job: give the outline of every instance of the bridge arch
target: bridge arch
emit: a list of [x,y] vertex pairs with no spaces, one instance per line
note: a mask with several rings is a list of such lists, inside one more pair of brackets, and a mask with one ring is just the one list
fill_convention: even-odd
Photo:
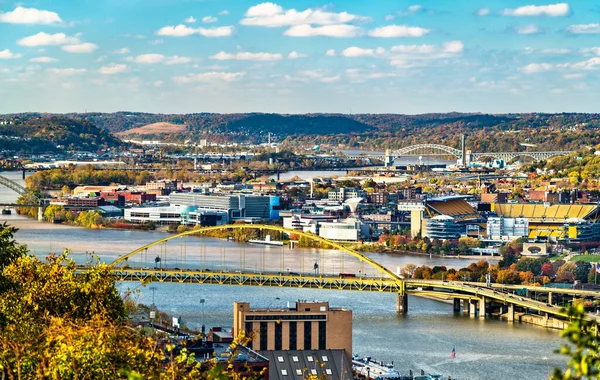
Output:
[[314,241],[328,245],[344,253],[352,256],[378,270],[382,273],[399,282],[404,281],[400,277],[380,264],[359,252],[322,237],[301,231],[285,228],[280,226],[253,224],[228,224],[230,225],[210,226],[188,231],[163,238],[138,248],[118,258],[108,265],[115,268],[117,265],[126,261],[131,257],[141,253],[150,248],[168,241],[190,235],[200,235],[207,232],[222,230],[245,229],[264,230],[284,233],[289,235],[293,234],[307,238]]
[[392,151],[392,156],[401,156],[406,155],[413,152],[423,150],[428,150],[444,152],[457,157],[458,158],[462,157],[462,152],[457,149],[443,145],[437,144],[418,144],[399,149],[393,152]]

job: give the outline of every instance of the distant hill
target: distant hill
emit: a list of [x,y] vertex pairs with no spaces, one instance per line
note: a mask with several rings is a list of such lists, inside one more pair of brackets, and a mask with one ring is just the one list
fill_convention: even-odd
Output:
[[[270,132],[273,141],[281,142],[290,147],[312,147],[318,144],[323,148],[394,149],[424,142],[442,144],[458,148],[462,134],[468,135],[467,148],[475,152],[539,150],[576,150],[585,145],[596,145],[598,141],[598,129],[600,125],[600,114],[568,113],[549,114],[541,113],[515,114],[447,113],[435,113],[416,115],[388,114],[305,114],[299,115],[252,113],[224,114],[203,113],[185,114],[156,114],[133,112],[66,114],[68,118],[84,118],[101,129],[129,138],[156,139],[168,142],[198,141],[205,138],[214,143],[234,142],[253,143],[265,143]],[[46,117],[49,115],[28,114],[27,117],[38,116]]]
[[118,136],[139,135],[167,134],[184,132],[186,129],[185,125],[174,124],[166,122],[157,122],[140,127],[114,133]]
[[96,151],[102,148],[113,147],[121,145],[121,141],[107,132],[100,129],[87,120],[79,118],[71,118],[64,116],[30,116],[19,115],[12,117],[0,117],[0,146],[4,149],[30,153],[54,152],[66,149],[71,150]]

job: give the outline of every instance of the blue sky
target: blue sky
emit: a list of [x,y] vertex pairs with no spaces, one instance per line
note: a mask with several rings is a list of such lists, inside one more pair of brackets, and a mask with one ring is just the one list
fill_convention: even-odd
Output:
[[53,112],[116,111],[122,110],[170,113],[212,112],[263,112],[418,113],[459,111],[500,113],[509,112],[598,112],[600,95],[600,3],[592,0],[574,0],[567,2],[488,0],[393,1],[389,0],[300,1],[284,0],[270,2],[239,0],[50,0],[21,1],[0,0],[0,113],[39,111]]

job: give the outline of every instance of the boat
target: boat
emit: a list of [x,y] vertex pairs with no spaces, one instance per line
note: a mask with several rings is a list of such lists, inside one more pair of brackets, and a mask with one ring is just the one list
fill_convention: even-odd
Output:
[[247,241],[250,243],[276,246],[283,246],[284,243],[281,241],[271,240],[271,236],[270,235],[266,235],[265,240],[255,240],[255,239]]
[[2,210],[2,215],[11,215],[12,211],[11,213],[11,209],[6,208]]
[[398,370],[394,369],[393,363],[387,363],[375,361],[370,357],[361,357],[357,355],[353,355],[352,364],[354,371],[360,376],[370,380],[385,380],[383,379],[392,380],[397,379],[399,380],[403,378],[400,374]]

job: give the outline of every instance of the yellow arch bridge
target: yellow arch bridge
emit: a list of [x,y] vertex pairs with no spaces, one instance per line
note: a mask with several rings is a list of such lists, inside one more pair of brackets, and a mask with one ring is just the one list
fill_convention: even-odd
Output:
[[[146,283],[153,282],[295,288],[397,293],[396,309],[398,313],[406,313],[408,309],[408,295],[424,296],[442,300],[453,301],[455,312],[464,312],[482,318],[492,314],[501,316],[509,321],[513,321],[525,313],[538,313],[543,324],[561,327],[567,316],[556,300],[577,298],[600,299],[600,293],[581,290],[495,284],[488,287],[485,283],[405,279],[363,254],[338,243],[312,234],[271,225],[245,224],[233,224],[198,228],[161,239],[141,247],[117,259],[109,265],[117,281],[129,281]],[[321,250],[321,266],[317,260],[308,272],[304,270],[303,254],[300,258],[302,270],[298,272],[286,268],[282,261],[279,270],[267,269],[262,256],[260,268],[246,269],[247,258],[244,250],[240,251],[238,268],[206,268],[206,251],[200,253],[200,265],[186,265],[188,253],[184,238],[191,235],[209,235],[225,230],[229,235],[246,231],[253,231],[259,235],[267,232],[314,242],[325,248],[341,251],[341,262],[337,268],[342,272],[326,273],[321,270],[327,254]],[[364,268],[357,273],[344,272],[344,257],[349,257],[360,264],[353,268]],[[153,248],[160,250],[154,261],[154,267],[149,266],[148,251]],[[166,251],[168,241],[179,241],[179,250]],[[173,267],[162,264],[170,257],[172,264],[174,256],[179,256]],[[225,260],[226,248],[222,248],[220,259],[221,265]],[[600,320],[590,313],[587,318]],[[521,295],[514,295],[515,290],[519,290]],[[364,269],[365,264],[371,273]]]

